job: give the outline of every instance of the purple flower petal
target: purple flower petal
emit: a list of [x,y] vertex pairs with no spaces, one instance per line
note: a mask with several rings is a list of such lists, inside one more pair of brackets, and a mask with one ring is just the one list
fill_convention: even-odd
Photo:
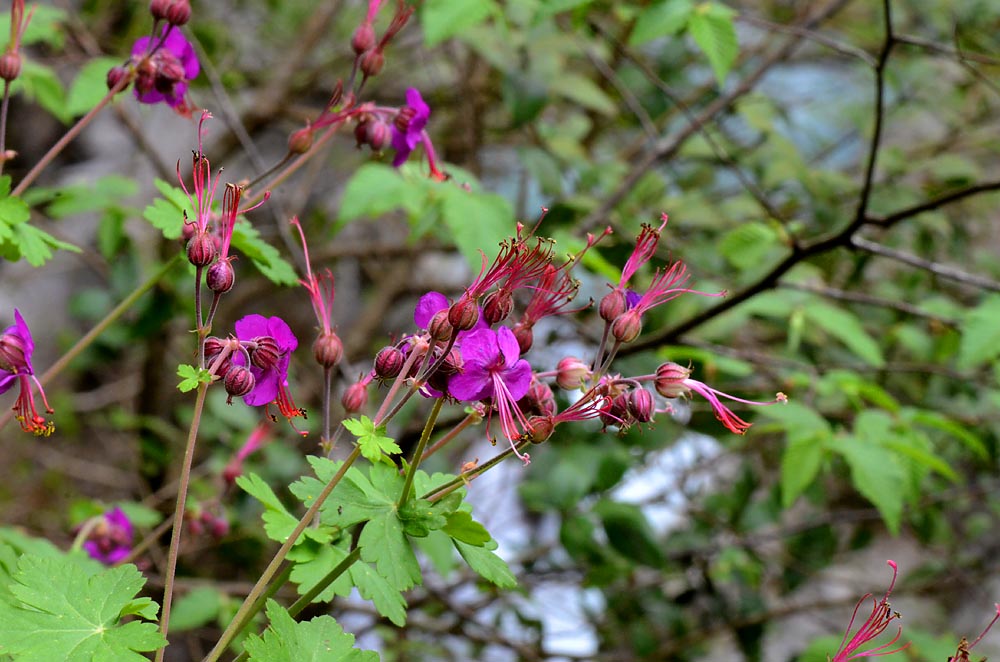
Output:
[[413,321],[419,329],[427,329],[434,315],[438,312],[449,307],[448,299],[439,292],[431,291],[422,296],[419,300],[414,312]]
[[4,371],[0,371],[0,394],[5,393],[17,383],[17,375]]
[[520,357],[520,349],[515,336],[511,330],[504,326],[500,326],[496,332],[496,337],[498,348],[504,358],[504,366],[509,369],[517,362]]
[[504,373],[503,380],[511,396],[512,400],[516,402],[525,396],[530,388],[532,375],[532,370],[530,364],[525,360],[519,360]]

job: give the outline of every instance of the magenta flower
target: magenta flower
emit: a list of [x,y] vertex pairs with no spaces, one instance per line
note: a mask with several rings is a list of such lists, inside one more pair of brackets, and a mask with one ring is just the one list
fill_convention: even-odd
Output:
[[138,101],[148,104],[164,103],[184,114],[189,114],[185,98],[189,82],[198,76],[201,69],[193,47],[178,29],[171,25],[165,25],[160,35],[155,41],[149,36],[138,39],[133,46],[131,53],[136,70],[134,93]]
[[49,436],[54,430],[54,424],[37,413],[32,388],[37,386],[47,413],[53,412],[48,403],[41,385],[35,376],[31,360],[34,348],[34,343],[30,330],[18,310],[14,309],[15,324],[5,329],[0,339],[0,395],[9,390],[16,384],[20,384],[20,391],[14,406],[15,415],[23,430],[39,436]]
[[116,507],[102,515],[93,523],[93,527],[87,539],[83,544],[83,549],[93,558],[107,565],[114,565],[127,557],[131,550],[134,534],[132,523],[127,516],[121,509]]
[[[889,641],[877,647],[864,651],[857,650],[862,646],[872,641],[884,632],[893,621],[900,618],[899,613],[892,610],[889,601],[889,597],[894,586],[898,571],[897,563],[888,559],[887,564],[893,569],[893,577],[889,587],[881,601],[876,601],[870,593],[862,597],[857,604],[838,651],[831,662],[847,662],[858,658],[890,655],[899,652],[908,647],[909,642],[892,650],[886,650],[895,644],[900,638],[902,627],[898,628],[896,635]],[[870,615],[857,632],[848,642],[847,639],[861,605],[869,598],[872,598],[873,607]]]
[[514,443],[531,427],[516,402],[524,397],[530,388],[532,371],[529,363],[520,358],[520,351],[514,333],[506,327],[500,327],[497,331],[482,329],[470,332],[462,339],[461,350],[463,361],[463,371],[451,377],[448,382],[448,392],[457,400],[470,402],[491,399],[498,412],[503,435],[510,441],[515,453],[527,464],[529,460],[528,454],[519,454]]
[[409,88],[406,93],[407,104],[401,108],[395,119],[392,130],[391,146],[396,150],[396,155],[393,161],[393,166],[398,167],[406,161],[409,155],[424,138],[424,131],[430,115],[430,108],[424,101],[419,91],[415,88]]
[[[288,325],[279,317],[266,318],[253,313],[237,321],[235,327],[237,337],[248,350],[250,358],[250,369],[255,379],[255,387],[243,398],[246,404],[252,406],[266,406],[272,403],[276,404],[281,414],[288,419],[305,415],[304,410],[296,407],[288,390],[287,375],[291,352],[297,348],[298,342]],[[245,357],[240,353],[235,356],[233,361],[238,365],[244,365]]]

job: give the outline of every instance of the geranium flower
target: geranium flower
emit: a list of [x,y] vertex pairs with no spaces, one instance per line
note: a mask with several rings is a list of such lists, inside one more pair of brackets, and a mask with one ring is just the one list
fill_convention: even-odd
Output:
[[40,384],[34,374],[32,359],[34,344],[30,330],[19,311],[14,309],[15,324],[5,329],[0,339],[0,395],[9,390],[16,384],[20,384],[20,392],[13,408],[23,430],[41,436],[49,436],[54,430],[54,424],[38,414],[32,392],[33,386],[37,386],[47,413],[53,413]]
[[487,328],[469,332],[462,340],[463,371],[451,377],[448,382],[448,391],[455,399],[468,402],[490,399],[498,412],[503,433],[510,442],[515,454],[527,464],[530,456],[518,452],[515,443],[531,427],[516,403],[530,390],[532,368],[526,360],[520,359],[520,351],[514,333],[504,326],[495,331]]
[[[297,348],[298,341],[288,325],[278,316],[267,318],[253,313],[237,321],[235,327],[237,338],[247,347],[250,357],[250,368],[255,380],[255,387],[243,398],[246,404],[252,406],[266,406],[272,403],[276,404],[281,414],[288,419],[305,415],[304,410],[296,407],[288,390],[287,375],[291,352]],[[244,358],[241,352],[232,359],[238,365],[244,365]]]
[[398,167],[406,161],[409,155],[423,139],[425,128],[429,119],[430,109],[416,88],[409,88],[406,93],[407,105],[402,107],[397,115],[392,128],[391,146],[396,150],[396,155],[393,161],[393,166]]
[[189,114],[185,98],[189,82],[198,76],[201,68],[193,47],[178,29],[171,25],[165,25],[160,36],[154,39],[148,36],[138,39],[133,46],[131,53],[136,72],[134,94],[138,101],[148,104],[164,103],[184,114]]
[[92,529],[87,539],[81,547],[93,558],[107,565],[112,565],[127,557],[131,550],[134,536],[134,529],[127,515],[118,507],[100,516],[98,520],[92,523]]
[[[857,604],[838,651],[831,662],[844,662],[864,657],[873,657],[894,654],[908,647],[909,643],[891,650],[886,650],[895,644],[900,638],[902,627],[898,628],[896,635],[889,641],[877,647],[864,651],[857,650],[862,646],[872,641],[884,632],[893,621],[900,618],[900,614],[892,610],[889,601],[889,597],[894,586],[898,571],[897,563],[888,559],[887,564],[893,569],[893,577],[889,587],[881,601],[876,601],[870,593],[862,597]],[[847,639],[861,605],[871,597],[873,605],[871,614],[849,641]]]

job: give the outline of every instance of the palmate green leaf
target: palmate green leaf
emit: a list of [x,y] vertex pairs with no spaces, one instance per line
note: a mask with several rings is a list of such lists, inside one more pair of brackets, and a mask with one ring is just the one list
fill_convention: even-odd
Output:
[[176,374],[182,378],[177,387],[182,392],[188,392],[197,388],[202,383],[211,383],[212,379],[211,373],[205,369],[186,364],[180,364],[177,369]]
[[166,239],[178,239],[182,236],[185,214],[193,221],[194,213],[190,201],[185,193],[180,189],[159,178],[154,178],[154,185],[164,197],[157,199],[143,210],[143,217],[163,233]]
[[105,57],[98,57],[87,63],[78,73],[71,86],[66,99],[66,112],[73,117],[82,115],[94,108],[107,93],[106,79],[108,70],[121,63],[121,58]]
[[377,653],[353,648],[355,636],[344,632],[340,625],[330,616],[320,616],[304,622],[296,622],[276,601],[268,599],[266,612],[270,625],[261,636],[249,635],[244,644],[250,660],[258,662],[379,662]]
[[724,84],[725,80],[739,53],[738,39],[733,22],[734,11],[721,4],[710,2],[701,4],[695,8],[688,21],[688,30],[709,61],[720,87]]
[[241,217],[240,221],[235,225],[232,238],[232,247],[239,254],[249,259],[261,274],[277,285],[286,286],[295,286],[298,282],[298,277],[293,266],[281,256],[277,249],[263,240],[257,230],[246,219]]
[[887,527],[894,535],[898,534],[902,516],[906,478],[893,452],[870,442],[848,436],[837,437],[830,443],[829,448],[843,457],[851,471],[851,481],[855,488],[878,509]]
[[866,331],[858,318],[854,315],[838,307],[819,301],[812,301],[806,304],[804,311],[808,321],[839,340],[857,356],[869,364],[876,367],[882,367],[885,363],[881,349],[878,344]]
[[385,436],[386,426],[375,426],[374,422],[365,415],[358,419],[347,419],[343,421],[344,427],[356,437],[363,456],[371,462],[391,462],[388,456],[401,453],[401,449],[392,438]]
[[482,577],[500,588],[509,589],[517,586],[517,580],[504,560],[493,552],[497,545],[494,541],[484,546],[475,546],[454,539],[454,544],[462,557],[470,567],[474,571]]
[[0,178],[0,255],[9,260],[14,261],[24,258],[33,266],[40,266],[52,257],[52,249],[63,249],[80,253],[80,249],[28,224],[30,213],[28,206],[21,198],[9,196],[11,179],[6,175]]
[[126,613],[150,614],[149,603],[133,599],[146,581],[134,565],[126,565],[93,573],[69,556],[43,558],[25,555],[21,559],[9,589],[13,596],[0,601],[0,654],[10,654],[21,662],[49,662],[56,660],[71,662],[89,662],[99,660],[122,662],[147,660],[138,652],[155,650],[167,644],[154,624],[135,621],[120,624],[121,614]]
[[961,369],[968,369],[977,367],[995,359],[1000,355],[1000,326],[997,322],[1000,317],[1000,295],[989,295],[980,304],[965,315],[961,330],[962,335],[957,358],[957,367]]

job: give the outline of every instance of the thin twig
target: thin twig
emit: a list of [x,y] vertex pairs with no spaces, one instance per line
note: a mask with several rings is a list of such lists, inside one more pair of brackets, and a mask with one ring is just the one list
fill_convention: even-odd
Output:
[[895,260],[927,271],[940,277],[993,292],[1000,292],[1000,282],[981,276],[969,273],[955,267],[940,264],[900,250],[892,248],[858,237],[853,237],[850,244],[856,248],[870,253]]

